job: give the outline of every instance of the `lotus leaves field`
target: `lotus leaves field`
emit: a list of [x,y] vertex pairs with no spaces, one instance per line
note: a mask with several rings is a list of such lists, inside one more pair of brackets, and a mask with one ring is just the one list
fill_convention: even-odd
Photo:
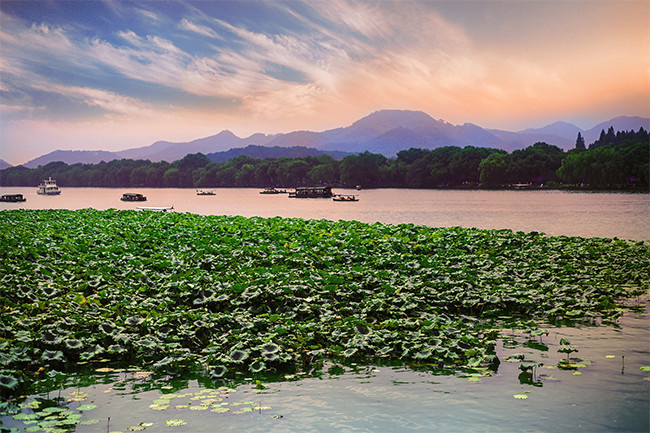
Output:
[[649,292],[650,250],[646,243],[600,238],[552,237],[537,233],[403,225],[365,224],[360,222],[224,216],[88,209],[84,210],[16,210],[0,212],[0,308],[0,392],[7,398],[46,377],[80,368],[80,364],[99,362],[114,365],[138,365],[162,372],[193,372],[215,380],[235,376],[302,371],[330,357],[360,361],[382,359],[455,370],[484,368],[499,363],[493,350],[503,326],[525,328],[534,336],[539,322],[558,321],[613,321],[623,312],[626,300]]

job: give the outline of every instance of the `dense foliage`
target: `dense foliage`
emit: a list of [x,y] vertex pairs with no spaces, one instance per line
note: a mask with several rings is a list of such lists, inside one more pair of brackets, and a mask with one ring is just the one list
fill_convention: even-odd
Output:
[[430,150],[414,148],[399,152],[396,158],[389,159],[382,155],[365,152],[358,155],[349,155],[339,161],[328,155],[282,158],[256,159],[243,154],[224,162],[213,162],[204,154],[190,154],[174,163],[125,160],[117,160],[95,164],[66,164],[62,162],[53,162],[32,170],[21,166],[0,170],[0,183],[4,186],[35,186],[43,179],[52,176],[61,187],[177,187],[196,188],[219,187],[294,187],[325,184],[334,186],[353,187],[359,184],[366,188],[385,187],[410,188],[446,188],[475,187],[500,188],[519,183],[552,186],[563,184],[587,188],[627,188],[648,189],[650,182],[648,172],[650,153],[650,142],[645,131],[622,133],[611,136],[603,134],[603,140],[611,140],[604,144],[599,141],[588,149],[578,147],[568,152],[546,143],[538,143],[509,154],[501,150],[469,146],[462,148],[450,146]]
[[617,301],[647,292],[650,272],[650,248],[642,242],[633,243],[615,239],[550,237],[535,233],[457,228],[437,229],[424,226],[275,218],[271,219],[90,209],[86,210],[17,210],[0,212],[0,306],[0,393],[12,393],[53,371],[75,369],[79,362],[109,359],[114,363],[143,364],[162,371],[199,370],[216,379],[238,372],[283,371],[309,365],[327,357],[371,359],[380,357],[453,368],[495,364],[496,321],[509,317],[522,320],[533,330],[536,320],[578,319],[600,317],[611,319],[622,313]]

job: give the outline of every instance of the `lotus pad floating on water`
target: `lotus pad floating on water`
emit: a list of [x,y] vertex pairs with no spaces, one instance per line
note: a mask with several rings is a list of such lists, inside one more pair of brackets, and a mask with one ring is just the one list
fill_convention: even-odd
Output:
[[187,424],[187,422],[181,419],[172,419],[165,421],[165,423],[168,426],[182,426]]

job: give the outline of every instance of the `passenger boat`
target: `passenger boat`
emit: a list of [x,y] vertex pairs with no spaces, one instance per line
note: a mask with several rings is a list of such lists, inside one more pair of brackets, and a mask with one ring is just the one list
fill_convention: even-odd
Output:
[[148,207],[143,206],[139,206],[135,208],[140,210],[147,211],[157,211],[162,212],[171,211],[175,210],[173,206],[166,206],[158,207],[154,206]]
[[333,194],[330,186],[325,186],[321,187],[298,187],[293,191],[289,193],[289,198],[332,198]]
[[334,195],[333,197],[333,201],[344,202],[355,202],[359,200],[355,195],[344,195],[338,194],[340,195]]
[[265,188],[265,189],[259,192],[259,194],[283,194],[287,193],[287,191],[283,189],[277,189],[273,187],[268,187],[270,188]]
[[50,177],[48,179],[43,181],[38,187],[37,193],[44,195],[58,195],[62,192],[57,185],[55,180]]
[[22,194],[5,194],[0,197],[0,202],[25,202],[26,200],[23,196]]
[[141,194],[137,193],[124,193],[121,199],[123,201],[133,202],[137,202],[146,201],[147,199],[146,197]]
[[216,195],[216,193],[212,190],[196,190],[197,195],[202,196]]

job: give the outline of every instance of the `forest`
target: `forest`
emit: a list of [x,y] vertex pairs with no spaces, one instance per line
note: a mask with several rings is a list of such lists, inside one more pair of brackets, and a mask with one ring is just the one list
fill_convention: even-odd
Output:
[[567,152],[556,146],[541,142],[509,153],[503,150],[470,146],[462,147],[448,146],[431,150],[415,148],[398,152],[395,159],[367,152],[337,160],[329,155],[310,156],[295,158],[275,158],[259,159],[241,155],[224,162],[214,162],[201,153],[189,154],[173,163],[123,159],[95,164],[68,164],[56,161],[34,169],[18,166],[0,170],[0,186],[37,186],[44,178],[53,177],[61,187],[175,187],[198,188],[235,187],[295,187],[313,185],[330,185],[340,187],[354,187],[359,184],[364,188],[507,188],[517,184],[527,184],[534,187],[563,188],[648,190],[650,183],[650,140],[646,130],[614,132],[611,127],[607,133],[603,130],[599,139],[587,147],[579,133],[575,147]]

